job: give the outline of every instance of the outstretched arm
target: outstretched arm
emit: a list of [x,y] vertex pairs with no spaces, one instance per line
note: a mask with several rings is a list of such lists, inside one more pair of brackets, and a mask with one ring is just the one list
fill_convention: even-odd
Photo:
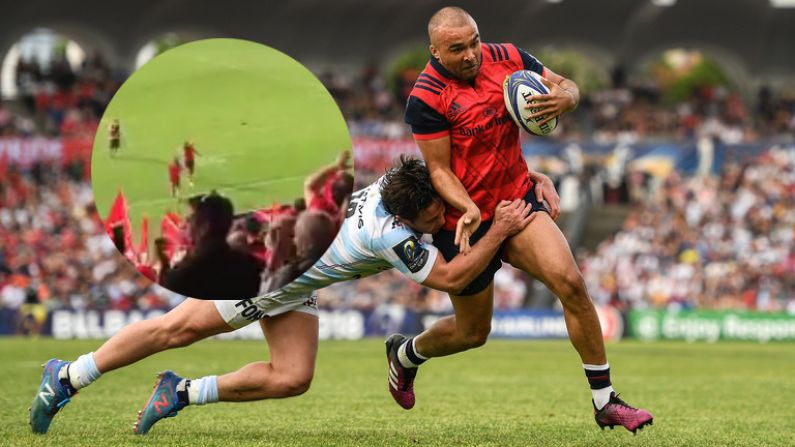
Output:
[[521,198],[512,202],[502,201],[496,208],[494,223],[485,234],[472,248],[468,254],[460,254],[454,257],[449,263],[442,257],[438,255],[431,271],[422,284],[435,289],[444,291],[454,295],[460,292],[480,274],[488,265],[501,246],[505,239],[519,232],[533,220],[537,214],[532,212],[532,204],[526,204]]
[[318,194],[328,177],[340,171],[346,170],[349,168],[348,163],[350,155],[350,151],[343,151],[339,156],[337,161],[333,164],[320,169],[306,178],[304,185],[304,198],[308,206],[314,195]]

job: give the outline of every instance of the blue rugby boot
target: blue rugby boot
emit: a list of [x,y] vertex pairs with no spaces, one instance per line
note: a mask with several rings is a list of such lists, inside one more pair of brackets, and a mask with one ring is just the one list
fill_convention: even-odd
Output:
[[33,402],[29,410],[29,423],[33,432],[39,434],[43,434],[47,432],[53,418],[71,399],[78,392],[72,386],[67,379],[59,379],[59,374],[62,368],[67,367],[70,362],[54,359],[50,359],[44,366],[41,382]]
[[134,434],[144,435],[147,434],[153,425],[161,419],[171,417],[177,416],[178,412],[188,405],[186,396],[178,396],[177,386],[183,379],[168,369],[167,371],[157,374],[158,378],[151,395],[149,399],[141,411],[138,412],[138,418],[133,427]]

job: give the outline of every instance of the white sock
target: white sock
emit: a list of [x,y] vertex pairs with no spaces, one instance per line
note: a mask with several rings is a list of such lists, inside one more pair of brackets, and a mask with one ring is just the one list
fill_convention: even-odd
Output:
[[[591,389],[594,403],[597,410],[601,409],[609,402],[611,394],[614,390],[611,385],[604,388],[598,389]],[[588,371],[608,371],[609,375],[609,364],[599,365],[583,364],[583,368]]]
[[613,386],[609,386],[598,390],[591,390],[593,398],[594,404],[598,410],[602,409],[610,400],[610,396],[614,391]]
[[398,360],[400,364],[407,368],[413,368],[418,366],[410,361],[407,356],[405,350],[406,352],[406,343],[404,342],[399,346],[398,351]]
[[101,373],[97,368],[94,358],[94,353],[90,352],[81,356],[75,361],[70,363],[66,368],[62,368],[59,372],[59,379],[68,378],[72,387],[78,390],[89,385],[100,377]]
[[[202,378],[191,380],[190,384],[187,388],[188,394],[188,404],[191,405],[206,405],[205,404],[218,402],[218,394],[217,376],[207,376]],[[183,384],[181,382],[178,386],[178,390]]]

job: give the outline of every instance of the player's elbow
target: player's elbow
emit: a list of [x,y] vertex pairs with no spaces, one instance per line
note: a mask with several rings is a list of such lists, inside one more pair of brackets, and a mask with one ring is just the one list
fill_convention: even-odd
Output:
[[454,272],[448,271],[445,277],[442,290],[447,293],[451,295],[457,295],[465,288],[467,284],[464,280],[463,276],[459,274],[454,274]]

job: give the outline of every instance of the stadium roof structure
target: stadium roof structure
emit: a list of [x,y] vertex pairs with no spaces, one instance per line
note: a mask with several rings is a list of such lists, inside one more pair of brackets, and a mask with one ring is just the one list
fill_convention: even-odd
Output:
[[[258,41],[283,51],[312,68],[332,66],[356,67],[369,62],[386,63],[406,49],[427,44],[426,23],[432,13],[450,2],[391,0],[339,0],[332,2],[318,0],[264,1],[165,0],[144,4],[132,1],[86,0],[78,3],[49,0],[30,0],[4,10],[0,23],[0,55],[4,55],[23,34],[37,27],[49,28],[72,39],[89,52],[100,52],[112,66],[129,71],[133,69],[137,52],[149,41],[173,31],[188,40],[213,37],[233,37]],[[683,0],[662,2],[658,0],[525,0],[493,0],[488,2],[464,1],[458,3],[477,19],[484,41],[513,42],[531,51],[549,45],[579,50],[607,71],[620,63],[629,73],[669,48],[691,48],[713,57],[738,85],[752,87],[763,83],[792,85],[795,78],[795,10],[779,0]]]

